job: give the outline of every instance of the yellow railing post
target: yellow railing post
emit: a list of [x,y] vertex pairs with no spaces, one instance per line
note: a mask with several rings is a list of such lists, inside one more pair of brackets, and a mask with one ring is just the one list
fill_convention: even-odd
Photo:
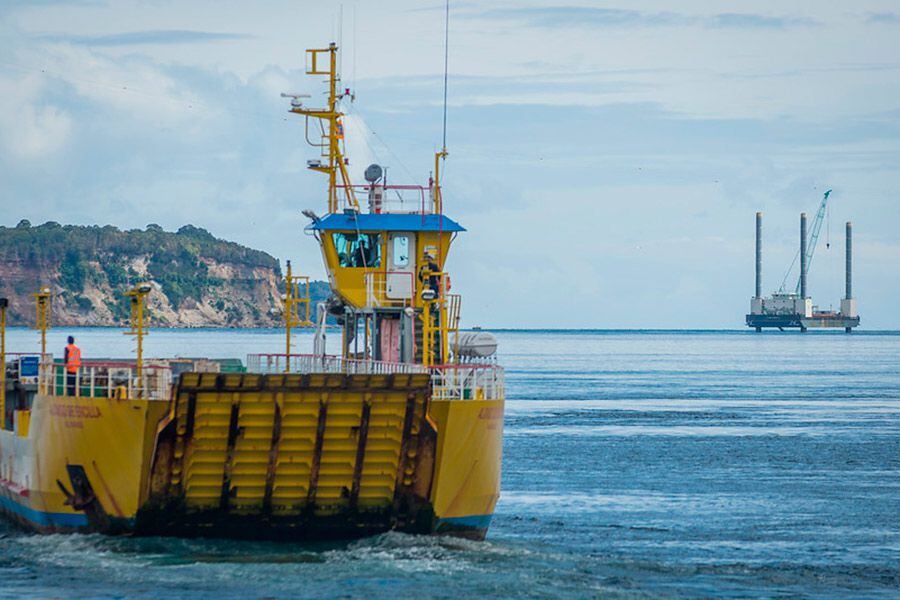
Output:
[[6,409],[6,345],[5,341],[6,333],[6,320],[7,316],[8,298],[0,298],[0,408],[3,412],[3,418],[5,421]]
[[143,337],[146,333],[144,310],[147,295],[151,292],[152,288],[149,283],[141,283],[124,294],[130,298],[130,329],[124,333],[127,335],[134,335],[136,338],[136,375],[139,390],[142,389]]
[[448,312],[446,329],[447,333],[448,343],[445,347],[445,352],[446,362],[450,360],[449,347],[449,342],[450,334],[453,334],[453,353],[456,357],[456,362],[459,362],[458,352],[459,348],[458,345],[461,297],[459,294],[451,294],[447,293],[447,312]]
[[291,262],[288,260],[286,263],[284,310],[285,330],[286,336],[285,361],[286,361],[285,372],[289,372],[289,357],[291,353],[291,338],[293,307],[293,302],[291,286],[292,272]]
[[[285,290],[283,299],[284,305],[284,317],[286,336],[285,363],[285,372],[289,372],[290,366],[291,342],[291,332],[293,327],[308,327],[313,325],[310,319],[310,282],[308,276],[293,276],[291,261],[286,261]],[[298,305],[305,305],[305,311],[302,319],[298,312]],[[301,294],[300,289],[301,284],[305,284],[304,293]]]
[[[421,290],[417,293],[421,294],[427,289],[432,289],[430,281],[432,277],[438,278],[438,289],[434,298],[428,299],[422,297],[423,307],[421,315],[423,326],[423,334],[422,338],[423,348],[422,358],[424,365],[430,366],[447,362],[449,355],[449,334],[452,328],[448,318],[448,294],[445,283],[447,273],[439,271],[434,272],[426,270],[421,272]],[[435,331],[439,332],[441,338],[437,356],[435,356],[434,345],[434,339]],[[432,310],[436,305],[438,313],[438,321],[436,327],[433,321]]]
[[441,295],[439,301],[439,318],[441,350],[440,363],[445,364],[449,361],[448,348],[449,350],[448,342],[449,334],[446,295],[446,290],[444,290],[444,279],[442,276],[441,281]]
[[448,155],[446,148],[443,148],[435,154],[435,158],[434,177],[432,195],[433,201],[433,205],[432,209],[434,214],[442,214],[442,192],[440,184],[440,163],[441,159],[445,159]]
[[38,292],[33,294],[36,302],[36,319],[35,328],[41,332],[41,361],[46,354],[46,332],[51,327],[50,322],[52,296],[49,287],[43,287]]
[[422,357],[422,364],[427,367],[433,365],[433,331],[434,329],[431,316],[432,308],[434,301],[428,300],[423,300],[422,317],[422,342],[423,346]]

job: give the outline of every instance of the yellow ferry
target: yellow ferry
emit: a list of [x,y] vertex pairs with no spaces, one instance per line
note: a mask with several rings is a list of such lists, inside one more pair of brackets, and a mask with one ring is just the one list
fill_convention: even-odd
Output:
[[[143,358],[145,283],[131,290],[132,330],[137,342],[137,360],[83,361],[76,368],[43,352],[38,357],[7,356],[3,344],[0,395],[5,417],[0,436],[0,511],[24,526],[42,532],[87,531],[142,534],[282,539],[362,536],[390,530],[485,537],[499,494],[504,404],[503,369],[495,363],[496,342],[488,332],[459,332],[460,296],[452,293],[445,265],[453,240],[464,228],[444,215],[439,170],[447,150],[437,153],[429,185],[387,185],[379,165],[369,166],[363,186],[350,181],[344,151],[336,45],[307,51],[308,75],[327,77],[328,101],[325,108],[305,108],[302,96],[291,96],[291,111],[307,120],[307,140],[321,148],[321,157],[308,162],[309,168],[329,176],[327,213],[320,217],[307,210],[309,232],[318,240],[334,296],[316,307],[313,324],[306,277],[294,276],[288,263],[285,297],[286,352],[248,356],[245,366],[229,361]],[[314,350],[306,355],[292,352],[291,329],[303,325],[316,327]],[[332,318],[341,326],[340,355],[325,354],[326,321]],[[37,292],[38,328],[47,329],[50,292]]]

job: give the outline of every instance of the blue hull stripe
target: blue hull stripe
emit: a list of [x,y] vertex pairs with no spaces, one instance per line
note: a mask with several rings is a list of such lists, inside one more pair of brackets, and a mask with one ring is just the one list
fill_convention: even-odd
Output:
[[82,514],[44,512],[21,504],[5,496],[0,496],[0,505],[6,512],[13,513],[18,516],[41,528],[59,527],[66,528],[76,528],[85,527],[89,524],[86,515]]
[[[28,521],[39,528],[82,528],[88,526],[87,516],[83,514],[44,512],[24,505],[4,496],[0,496],[0,506],[7,512],[12,513]],[[492,519],[492,515],[470,515],[472,516],[442,518],[438,519],[436,530],[449,529],[488,530]]]
[[437,528],[469,529],[485,530],[489,527],[493,515],[476,515],[460,517],[439,518],[437,524]]

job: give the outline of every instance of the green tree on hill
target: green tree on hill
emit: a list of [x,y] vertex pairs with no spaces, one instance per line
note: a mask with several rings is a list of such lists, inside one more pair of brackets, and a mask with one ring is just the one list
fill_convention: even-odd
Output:
[[[199,302],[205,297],[211,297],[218,309],[238,315],[262,316],[269,314],[270,305],[255,307],[243,301],[241,309],[229,305],[228,298],[215,291],[225,286],[251,292],[260,282],[256,280],[225,281],[210,274],[209,263],[228,264],[249,269],[264,269],[273,273],[278,282],[282,276],[278,261],[267,253],[217,238],[203,228],[187,225],[169,233],[157,224],[150,224],[143,230],[123,231],[113,226],[63,226],[53,221],[36,226],[23,219],[15,228],[0,227],[0,294],[11,288],[26,303],[31,290],[41,284],[55,284],[61,287],[65,305],[88,313],[94,306],[84,294],[87,286],[111,289],[115,297],[121,296],[127,288],[143,279],[151,279],[158,283],[172,306],[177,310],[189,299]],[[38,273],[33,281],[13,281],[3,273],[4,265],[16,265],[17,272]],[[127,304],[107,299],[102,302],[118,320],[127,315]],[[24,306],[19,312],[25,314]]]

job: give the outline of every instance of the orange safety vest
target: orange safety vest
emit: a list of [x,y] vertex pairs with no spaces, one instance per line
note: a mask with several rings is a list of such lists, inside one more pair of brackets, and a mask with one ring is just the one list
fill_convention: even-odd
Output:
[[70,344],[66,346],[67,353],[68,351],[66,362],[66,368],[69,373],[76,373],[81,365],[81,349],[74,344]]

